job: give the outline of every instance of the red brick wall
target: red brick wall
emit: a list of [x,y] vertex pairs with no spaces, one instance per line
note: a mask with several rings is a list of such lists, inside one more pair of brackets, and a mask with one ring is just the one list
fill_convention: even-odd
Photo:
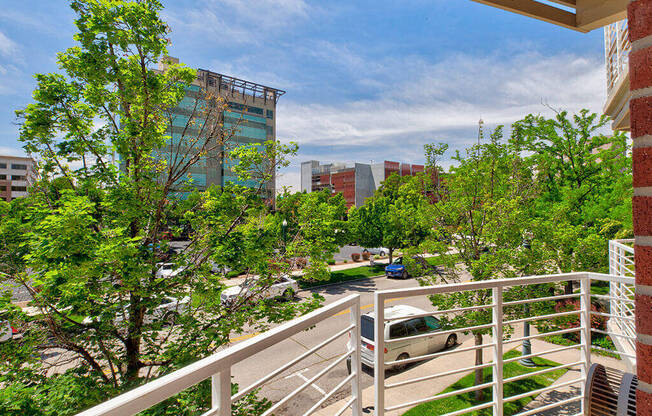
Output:
[[384,178],[387,179],[392,173],[399,172],[399,168],[400,164],[397,162],[386,161],[384,162],[385,168],[385,174]]
[[405,164],[401,164],[401,176],[410,176],[411,174],[411,165],[409,164],[403,163]]
[[334,193],[341,193],[346,201],[347,207],[355,206],[355,173],[354,169],[349,171],[345,171],[331,174],[331,179]]
[[635,241],[636,293],[637,364],[637,373],[639,380],[637,396],[637,416],[652,416],[652,0],[633,0],[628,5],[628,24],[632,49],[629,57],[630,71],[630,95],[631,136],[633,140],[633,180],[634,188],[633,211]]

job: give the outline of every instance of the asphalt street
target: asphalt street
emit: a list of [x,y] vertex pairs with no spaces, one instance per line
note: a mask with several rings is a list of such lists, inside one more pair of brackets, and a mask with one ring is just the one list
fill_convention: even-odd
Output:
[[[233,381],[244,387],[256,381],[317,345],[350,324],[350,310],[339,313],[322,322],[312,329],[298,334],[239,363],[232,368]],[[315,376],[346,351],[347,337],[343,336],[267,383],[261,388],[259,395],[275,402],[280,400]],[[350,294],[357,293],[361,295],[361,310],[363,314],[373,310],[373,292],[379,290],[394,289],[419,286],[415,279],[401,280],[383,278],[368,279],[321,288],[314,291],[324,296],[326,305]],[[318,380],[314,386],[310,386],[288,402],[277,414],[290,415],[302,415],[314,404],[339,384],[348,374],[344,361]],[[433,310],[432,306],[425,297],[389,299],[386,304],[391,305],[407,304],[427,310]],[[371,369],[363,367],[361,382],[361,389],[373,385],[373,373]],[[349,395],[350,390],[348,385],[341,389],[334,399],[328,401],[325,405]],[[256,334],[243,334],[233,338],[234,344],[250,338]],[[309,296],[311,292],[305,291],[298,294],[299,298]],[[467,338],[460,334],[460,342]],[[390,371],[388,375],[389,380],[394,374]]]

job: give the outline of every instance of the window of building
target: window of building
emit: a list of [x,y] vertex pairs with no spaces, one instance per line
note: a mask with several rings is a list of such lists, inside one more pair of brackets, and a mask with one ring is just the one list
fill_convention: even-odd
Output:
[[0,180],[5,180],[7,179],[7,175],[5,174],[0,174]]
[[12,186],[11,189],[13,191],[22,192],[26,192],[27,190],[28,189],[24,186]]
[[1,169],[5,169],[7,168],[7,164],[5,163],[0,163],[0,167]]
[[21,164],[12,164],[11,167],[11,169],[20,170],[27,170],[27,165]]
[[5,186],[0,186],[0,191],[6,191],[7,189],[7,187]]
[[26,176],[22,175],[12,175],[11,178],[11,180],[24,181],[26,180]]
[[273,118],[273,110],[266,110],[266,118],[270,118],[269,119]]

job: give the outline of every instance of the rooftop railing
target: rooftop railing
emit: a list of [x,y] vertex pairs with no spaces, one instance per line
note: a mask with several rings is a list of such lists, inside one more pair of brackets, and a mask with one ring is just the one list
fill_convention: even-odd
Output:
[[627,21],[623,20],[612,24],[604,28],[605,46],[605,58],[607,77],[607,94],[610,95],[620,79],[629,71],[628,62],[628,58],[631,47],[628,36],[628,30]]

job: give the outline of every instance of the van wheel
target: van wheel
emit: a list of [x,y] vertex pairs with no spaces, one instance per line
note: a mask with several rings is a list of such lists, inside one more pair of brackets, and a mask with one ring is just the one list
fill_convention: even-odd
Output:
[[446,349],[450,349],[451,348],[457,344],[457,335],[455,334],[451,334],[447,339],[445,346]]
[[[397,358],[396,362],[397,361],[405,360],[409,359],[409,354],[405,353],[401,353]],[[407,364],[397,364],[394,368],[398,371],[403,371],[407,366]]]
[[386,253],[384,251],[380,251],[380,253],[379,253],[381,257],[385,257]]

